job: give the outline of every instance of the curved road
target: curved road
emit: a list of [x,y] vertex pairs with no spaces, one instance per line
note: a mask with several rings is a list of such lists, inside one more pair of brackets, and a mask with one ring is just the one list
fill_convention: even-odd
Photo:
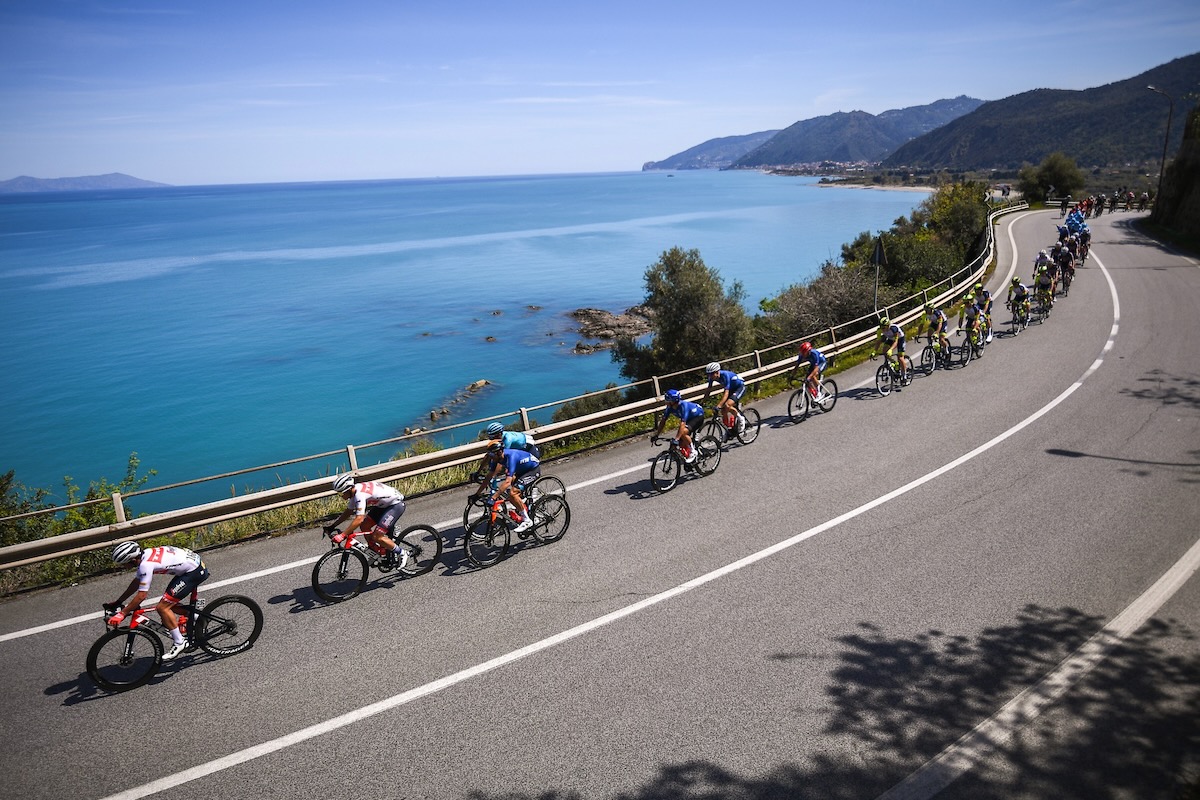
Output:
[[[1193,348],[1200,335],[1198,263],[1145,240],[1120,212],[1094,221],[1095,255],[1047,323],[996,341],[968,369],[937,373],[886,399],[874,396],[871,363],[836,376],[844,392],[834,412],[793,426],[786,419],[786,395],[759,402],[765,429],[753,446],[729,448],[716,475],[656,496],[647,481],[652,450],[642,439],[552,467],[570,486],[573,528],[558,545],[522,550],[491,570],[471,572],[451,546],[445,567],[414,581],[377,582],[348,604],[324,606],[311,593],[308,573],[323,541],[310,531],[210,553],[210,598],[229,591],[252,595],[266,610],[266,627],[257,647],[233,659],[184,658],[142,689],[112,697],[95,691],[83,671],[84,654],[103,626],[88,616],[119,592],[119,577],[12,600],[0,607],[0,667],[5,678],[0,734],[8,797],[507,798],[1025,798],[1172,797],[1179,781],[1200,772],[1200,581],[1188,580],[1200,559],[1200,380]],[[1040,211],[1002,219],[995,292],[1016,262],[1025,278],[1034,252],[1052,242],[1057,213]],[[461,512],[462,492],[412,502],[405,521],[443,523]]]

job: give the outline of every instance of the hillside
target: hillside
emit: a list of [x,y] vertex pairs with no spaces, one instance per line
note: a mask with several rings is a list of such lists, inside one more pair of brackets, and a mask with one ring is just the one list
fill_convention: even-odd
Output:
[[1084,167],[1135,164],[1157,165],[1161,157],[1168,105],[1167,99],[1147,89],[1148,84],[1158,87],[1175,99],[1175,124],[1172,129],[1170,152],[1176,152],[1183,135],[1181,123],[1193,102],[1183,99],[1200,88],[1200,53],[1175,60],[1129,79],[1086,90],[1037,89],[981,105],[978,109],[902,146],[882,161],[885,168],[968,169],[1016,169],[1025,164],[1035,164],[1057,150],[1068,154]]
[[20,193],[122,189],[163,187],[169,185],[144,180],[120,173],[112,173],[104,175],[45,179],[22,176],[6,181],[0,181],[0,193]]
[[642,167],[642,171],[659,170],[716,169],[728,167],[744,155],[765,142],[778,133],[778,129],[743,135],[712,139],[662,160],[646,162]]
[[964,96],[948,100],[944,99],[927,105],[886,111],[876,116],[862,111],[840,112],[795,123],[737,161],[734,167],[749,168],[818,163],[824,161],[849,163],[858,162],[877,162],[905,143],[978,108],[984,101]]

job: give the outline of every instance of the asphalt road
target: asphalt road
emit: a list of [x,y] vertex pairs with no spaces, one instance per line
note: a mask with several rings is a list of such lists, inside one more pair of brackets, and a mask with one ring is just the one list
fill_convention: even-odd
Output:
[[[1198,263],[1146,241],[1119,212],[1094,221],[1095,255],[1045,324],[996,341],[967,369],[936,373],[885,399],[875,395],[870,363],[836,376],[843,393],[834,412],[794,425],[786,421],[786,395],[759,401],[765,427],[757,443],[729,448],[717,473],[657,496],[647,480],[654,450],[643,439],[552,466],[569,488],[574,524],[561,543],[519,551],[492,569],[472,572],[462,561],[454,526],[443,566],[418,579],[377,581],[350,603],[325,606],[310,591],[310,562],[324,547],[313,531],[206,554],[214,583],[265,570],[263,575],[206,592],[250,594],[264,607],[267,625],[255,649],[221,661],[199,655],[166,667],[151,685],[117,696],[96,691],[83,671],[84,655],[103,627],[97,619],[12,635],[93,612],[124,583],[117,577],[11,600],[0,606],[1,741],[5,796],[27,798],[543,798],[922,798],[1171,798],[1180,781],[1200,777],[1200,591],[1193,577],[1200,523],[1200,382],[1193,346],[1200,338]],[[1055,211],[1005,218],[994,292],[1016,262],[1025,278],[1035,251],[1053,242]],[[403,522],[443,523],[461,514],[462,492],[412,502]]]

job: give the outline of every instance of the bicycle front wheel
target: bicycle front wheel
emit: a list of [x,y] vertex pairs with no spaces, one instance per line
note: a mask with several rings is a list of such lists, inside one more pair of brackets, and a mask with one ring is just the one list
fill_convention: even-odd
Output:
[[320,598],[328,602],[340,602],[357,596],[365,585],[369,568],[365,557],[356,550],[340,548],[329,551],[318,560],[313,569],[312,576],[312,585],[315,592]]
[[936,363],[936,353],[931,345],[926,345],[921,352],[920,363],[920,368],[925,376],[929,376],[933,373]]
[[558,541],[566,532],[570,524],[571,515],[570,508],[564,496],[558,495],[543,495],[533,506],[530,510],[530,516],[533,521],[532,533],[539,543],[546,544]]
[[693,440],[693,445],[697,450],[697,456],[695,464],[695,468],[700,475],[705,476],[712,474],[719,466],[722,452],[720,442],[715,438],[708,435],[698,440]]
[[260,635],[263,624],[263,614],[256,602],[249,598],[237,595],[227,595],[214,600],[199,612],[200,618],[195,642],[207,653],[222,657],[237,654],[250,648]]
[[[674,488],[680,476],[682,469],[682,463],[673,452],[668,451],[659,454],[652,463],[651,472],[651,482],[656,490],[664,493]],[[705,439],[713,439],[710,435]]]
[[462,518],[463,530],[466,531],[479,519],[486,515],[489,512],[484,494],[477,496],[473,496],[469,498],[463,512]]
[[882,396],[887,396],[892,391],[892,384],[890,371],[888,365],[884,364],[879,366],[876,372],[876,388],[878,393]]
[[464,550],[469,562],[478,568],[485,568],[495,564],[507,553],[510,541],[509,527],[501,523],[492,524],[490,517],[484,517],[474,523],[464,536]]
[[965,338],[959,348],[959,363],[960,367],[965,367],[970,363],[972,356],[972,348],[969,338]]
[[111,692],[120,692],[139,687],[151,680],[161,666],[164,645],[158,636],[146,630],[122,628],[108,631],[99,638],[89,650],[86,661],[88,674],[100,689]]
[[707,437],[711,437],[723,443],[728,439],[728,430],[717,418],[712,418],[701,430],[701,435]]
[[807,418],[809,412],[808,393],[807,387],[802,384],[801,388],[794,392],[790,397],[788,403],[788,412],[790,420],[794,423],[798,423]]
[[400,571],[403,575],[410,577],[422,575],[431,571],[440,559],[443,547],[442,537],[436,529],[428,525],[414,525],[402,531],[395,541],[408,550],[409,556],[407,563]]
[[743,444],[750,444],[758,437],[761,423],[761,418],[759,412],[752,408],[743,408],[742,413],[746,421],[745,427],[737,435],[738,440]]

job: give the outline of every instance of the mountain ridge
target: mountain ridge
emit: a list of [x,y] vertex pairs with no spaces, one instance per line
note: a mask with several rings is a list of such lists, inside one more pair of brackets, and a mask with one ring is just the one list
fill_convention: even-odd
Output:
[[146,188],[166,187],[170,184],[149,181],[120,173],[109,173],[102,175],[83,176],[45,179],[22,175],[9,180],[0,181],[0,193],[28,193]]

